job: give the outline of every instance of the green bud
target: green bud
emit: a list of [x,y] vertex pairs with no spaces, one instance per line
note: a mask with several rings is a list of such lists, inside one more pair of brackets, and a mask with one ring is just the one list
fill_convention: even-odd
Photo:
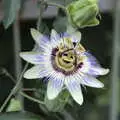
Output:
[[99,24],[99,21],[96,17],[99,12],[98,6],[97,4],[97,0],[78,0],[73,2],[67,6],[67,11],[70,23],[74,26],[77,27],[81,28],[91,26],[95,26]]
[[23,110],[22,109],[22,107],[20,101],[16,99],[12,98],[9,105],[8,106],[6,112],[10,112]]

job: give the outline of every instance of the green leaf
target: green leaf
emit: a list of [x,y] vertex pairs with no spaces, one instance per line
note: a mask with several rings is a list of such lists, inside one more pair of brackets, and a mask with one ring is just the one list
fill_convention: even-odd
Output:
[[26,112],[9,112],[7,113],[1,114],[0,116],[0,120],[41,120],[41,117],[38,116],[32,113]]
[[53,24],[54,29],[59,33],[61,32],[65,32],[67,27],[67,22],[68,24],[67,19],[67,17],[66,17],[61,16],[57,17]]
[[47,96],[46,94],[45,101],[45,105],[49,111],[56,112],[61,112],[63,110],[69,99],[69,95],[68,91],[64,90],[66,91],[61,92],[59,96],[53,100],[49,100],[47,97]]
[[5,28],[7,29],[9,26],[10,25],[11,25],[14,20],[15,20],[16,16],[17,13],[20,8],[20,1],[22,0],[3,0],[4,10],[4,14],[3,23]]
[[14,111],[18,111],[22,110],[21,104],[19,100],[12,98],[14,99],[11,99],[10,103],[6,111],[9,112]]

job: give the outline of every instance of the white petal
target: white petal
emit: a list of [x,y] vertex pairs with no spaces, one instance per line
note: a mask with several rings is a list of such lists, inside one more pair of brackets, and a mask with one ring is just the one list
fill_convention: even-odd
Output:
[[43,35],[37,30],[33,28],[31,28],[30,31],[32,36],[36,43],[40,46],[40,42],[43,37]]
[[100,67],[92,67],[92,65],[90,71],[94,73],[96,75],[107,75],[105,74],[109,73],[109,69],[107,69]]
[[84,73],[88,73],[91,67],[90,62],[87,61],[89,60],[85,57],[83,63],[83,65],[80,69],[79,68],[80,72]]
[[72,32],[72,36],[73,42],[80,42],[81,38],[81,33],[77,31],[73,33]]
[[59,79],[50,78],[48,84],[47,89],[47,93],[48,99],[52,100],[52,99],[56,98],[61,91],[64,83],[63,80]]
[[81,81],[81,84],[92,87],[99,88],[103,88],[104,86],[104,84],[96,79],[95,77],[88,75],[82,75],[81,79],[80,77]]
[[42,78],[46,76],[47,74],[47,72],[43,69],[44,68],[38,65],[36,66],[35,66],[28,70],[24,73],[24,78],[29,79],[33,79]]
[[51,41],[54,42],[59,40],[60,38],[57,32],[53,29],[52,28],[51,35]]
[[80,70],[80,72],[95,76],[98,75],[106,75],[109,71],[109,69],[102,68],[95,59],[92,58],[92,59],[85,57],[87,58],[84,58],[83,64],[82,68],[78,69]]
[[37,64],[41,64],[39,63],[44,62],[44,60],[42,59],[44,59],[43,55],[39,54],[41,53],[33,52],[21,52],[20,54],[20,58],[21,56],[24,60],[30,62],[28,63]]
[[74,79],[72,80],[68,78],[69,79],[65,80],[65,85],[66,83],[67,88],[71,94],[73,98],[78,104],[82,105],[83,101],[83,97],[81,89],[81,87],[78,81]]
[[86,52],[85,54],[87,57],[88,58],[84,59],[84,64],[82,69],[81,67],[81,71],[84,73],[86,73],[92,75],[106,75],[109,71],[109,69],[102,68],[95,57],[90,54],[91,53]]

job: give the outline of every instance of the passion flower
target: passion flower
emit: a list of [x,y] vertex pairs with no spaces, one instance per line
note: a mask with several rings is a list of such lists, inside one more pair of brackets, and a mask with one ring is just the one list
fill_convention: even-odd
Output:
[[81,105],[83,102],[83,97],[81,89],[81,85],[84,85],[97,88],[101,88],[104,87],[104,84],[97,80],[96,76],[100,75],[104,75],[108,73],[109,69],[102,68],[98,63],[96,59],[91,54],[86,51],[84,47],[80,44],[81,37],[81,33],[79,32],[75,32],[71,34],[65,33],[60,35],[54,30],[51,31],[51,36],[47,37],[43,35],[36,30],[35,29],[31,29],[31,33],[35,41],[39,47],[37,51],[35,52],[21,52],[20,55],[23,59],[35,65],[35,66],[25,72],[24,77],[28,79],[45,78],[48,80],[47,93],[48,99],[52,100],[52,99],[56,98],[63,88],[67,88],[74,100]]

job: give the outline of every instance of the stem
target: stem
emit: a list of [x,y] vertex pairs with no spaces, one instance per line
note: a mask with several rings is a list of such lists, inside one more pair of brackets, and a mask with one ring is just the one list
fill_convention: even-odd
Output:
[[40,29],[42,18],[42,14],[44,11],[45,7],[44,0],[41,0],[40,7],[39,15],[37,23],[37,30],[40,31]]
[[[21,91],[19,93],[24,97],[39,104],[44,104],[44,101],[41,101],[37,99],[32,97]],[[5,72],[8,74],[6,74],[15,84],[15,80],[11,74],[7,71]],[[25,90],[34,90],[32,89],[22,89]],[[36,90],[35,88],[34,91]]]
[[27,62],[18,80],[17,81],[16,85],[14,87],[11,91],[7,98],[6,99],[3,104],[0,108],[0,112],[2,112],[4,108],[12,96],[14,94],[19,90],[22,79],[23,75],[27,68],[29,64]]
[[25,91],[36,91],[36,89],[34,88],[23,88],[20,90]]
[[20,92],[20,94],[30,100],[39,104],[44,104],[44,101],[41,101],[28,95],[23,92]]
[[118,0],[116,3],[115,12],[116,10],[115,15],[114,28],[114,32],[113,47],[113,52],[112,57],[113,55],[112,64],[112,69],[111,84],[111,92],[110,107],[110,111],[109,116],[110,118],[108,119],[112,120],[116,120],[120,119],[118,117],[119,112],[118,114],[119,98],[119,71],[120,73],[119,69],[120,71],[119,66],[119,57],[120,57],[119,53],[120,49],[119,50],[120,42],[120,1]]
[[[10,73],[7,72],[9,71],[5,71],[7,76],[15,83],[16,83],[15,79],[13,77]],[[36,91],[36,89],[34,88],[21,88],[21,91]]]
[[[20,74],[22,70],[22,64],[21,59],[19,55],[19,53],[21,50],[20,34],[20,27],[19,20],[19,16],[18,13],[15,21],[13,25],[13,33],[14,43],[13,41],[14,45],[14,74],[16,79],[18,80]],[[23,97],[21,95],[17,95],[17,99],[19,99],[19,102],[20,100],[22,111],[24,108],[24,104]],[[23,84],[22,83],[18,86],[20,86],[19,89],[21,87],[22,89]]]

